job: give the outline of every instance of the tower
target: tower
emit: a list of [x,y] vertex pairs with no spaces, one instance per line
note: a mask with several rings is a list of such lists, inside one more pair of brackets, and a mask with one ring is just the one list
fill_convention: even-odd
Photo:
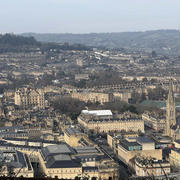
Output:
[[165,134],[171,137],[173,136],[171,131],[171,127],[175,126],[176,124],[176,113],[175,100],[173,92],[173,83],[171,79],[169,89],[168,98],[166,102],[166,123]]

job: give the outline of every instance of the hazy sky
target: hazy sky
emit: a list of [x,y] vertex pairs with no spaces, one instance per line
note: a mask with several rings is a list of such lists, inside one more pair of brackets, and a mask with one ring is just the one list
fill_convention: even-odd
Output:
[[101,32],[112,32],[135,31],[139,31],[159,29],[180,29],[180,0],[0,0],[0,33],[11,32],[17,33],[28,32],[51,33],[78,33]]

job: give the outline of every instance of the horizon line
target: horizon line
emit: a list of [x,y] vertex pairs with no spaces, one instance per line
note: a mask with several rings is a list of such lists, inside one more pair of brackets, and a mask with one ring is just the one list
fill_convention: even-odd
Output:
[[18,32],[20,33],[14,32],[0,32],[1,35],[8,34],[22,35],[25,34],[67,34],[76,35],[91,34],[103,34],[118,33],[140,33],[144,32],[159,31],[180,31],[180,29],[172,29],[168,28],[170,29],[156,29],[142,30],[126,31],[113,31],[109,32],[111,31],[107,32]]

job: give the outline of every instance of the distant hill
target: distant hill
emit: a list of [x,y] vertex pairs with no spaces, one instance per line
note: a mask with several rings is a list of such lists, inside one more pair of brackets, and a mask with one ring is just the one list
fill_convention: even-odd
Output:
[[156,30],[154,31],[136,32],[132,32],[110,33],[101,33],[79,34],[45,34],[27,33],[21,34],[26,37],[32,36],[37,40],[43,42],[52,42],[63,43],[67,42],[73,44],[83,44],[89,46],[97,47],[116,48],[128,48],[134,50],[144,50],[150,52],[154,50],[159,53],[165,54],[169,54],[180,55],[180,31],[178,30]]
[[27,37],[19,36],[12,34],[3,34],[5,35],[0,35],[0,53],[9,52],[14,52],[27,51],[30,49],[28,48],[33,48],[37,47],[42,43],[37,42],[34,37]]
[[88,47],[84,45],[79,44],[76,43],[71,45],[68,43],[64,43],[60,44],[53,42],[51,43],[47,42],[40,42],[36,40],[33,36],[29,35],[27,37],[18,35],[10,34],[3,34],[5,35],[0,35],[0,53],[15,52],[23,52],[36,51],[37,49],[37,48],[42,50],[43,51],[50,51],[50,49],[63,50],[90,50],[90,47]]

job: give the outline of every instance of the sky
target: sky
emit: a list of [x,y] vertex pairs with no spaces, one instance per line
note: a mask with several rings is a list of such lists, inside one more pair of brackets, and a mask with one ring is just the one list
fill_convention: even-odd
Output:
[[45,33],[90,33],[94,32],[98,33],[103,32],[114,32],[137,31],[141,31],[163,29],[180,29],[180,0],[0,0],[0,33],[22,33],[26,32]]

